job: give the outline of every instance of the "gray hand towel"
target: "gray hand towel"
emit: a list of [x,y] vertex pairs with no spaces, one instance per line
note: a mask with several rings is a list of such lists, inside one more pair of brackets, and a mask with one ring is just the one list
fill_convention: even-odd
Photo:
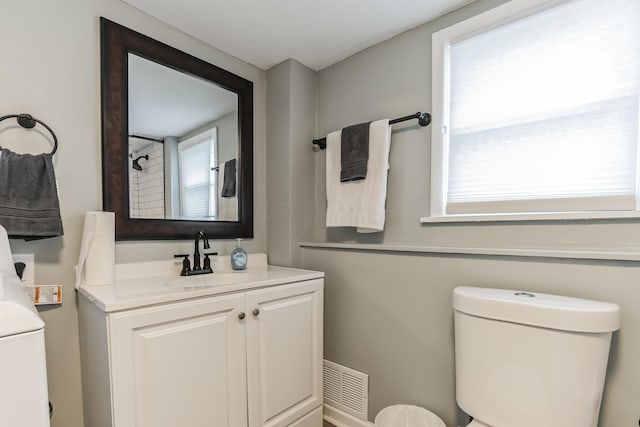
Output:
[[350,126],[342,129],[341,138],[341,167],[340,182],[362,180],[366,178],[369,153],[369,132],[370,122]]
[[223,185],[221,193],[221,197],[234,197],[236,194],[236,159],[232,159],[225,162],[224,167],[224,178]]
[[6,228],[9,237],[30,240],[59,236],[63,236],[63,230],[51,153],[47,153],[35,155],[27,154],[17,154],[5,148],[0,154],[0,224]]

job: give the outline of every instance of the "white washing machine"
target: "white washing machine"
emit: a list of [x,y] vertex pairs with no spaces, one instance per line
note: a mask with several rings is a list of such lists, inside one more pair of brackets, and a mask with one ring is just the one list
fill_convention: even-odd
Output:
[[45,352],[44,324],[26,293],[15,272],[6,231],[0,225],[0,422],[1,426],[22,427],[50,427]]

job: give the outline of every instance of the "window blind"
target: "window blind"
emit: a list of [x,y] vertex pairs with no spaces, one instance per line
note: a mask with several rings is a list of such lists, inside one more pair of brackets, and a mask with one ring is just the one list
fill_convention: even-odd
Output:
[[575,0],[466,38],[451,41],[448,49],[449,77],[448,172],[445,211],[450,214],[463,213],[552,212],[595,210],[634,210],[637,178],[640,75],[640,1],[636,0]]
[[181,168],[182,190],[182,216],[186,218],[206,218],[211,215],[210,198],[211,186],[210,179],[211,175],[212,153],[212,143],[210,137],[202,142],[188,146],[181,150]]

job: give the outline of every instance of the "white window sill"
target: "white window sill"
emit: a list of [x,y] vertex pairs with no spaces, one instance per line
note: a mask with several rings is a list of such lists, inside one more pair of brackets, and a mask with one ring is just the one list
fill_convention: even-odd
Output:
[[576,220],[607,219],[640,219],[640,211],[609,211],[607,212],[574,212],[552,213],[492,214],[461,214],[442,216],[421,217],[420,222],[424,224],[435,223],[455,223],[478,222],[496,222],[519,221],[553,221]]

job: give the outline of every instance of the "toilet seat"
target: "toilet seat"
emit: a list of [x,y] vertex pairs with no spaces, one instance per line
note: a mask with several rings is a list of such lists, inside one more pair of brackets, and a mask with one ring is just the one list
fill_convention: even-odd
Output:
[[469,427],[492,427],[479,421],[474,419],[471,423],[466,426]]

